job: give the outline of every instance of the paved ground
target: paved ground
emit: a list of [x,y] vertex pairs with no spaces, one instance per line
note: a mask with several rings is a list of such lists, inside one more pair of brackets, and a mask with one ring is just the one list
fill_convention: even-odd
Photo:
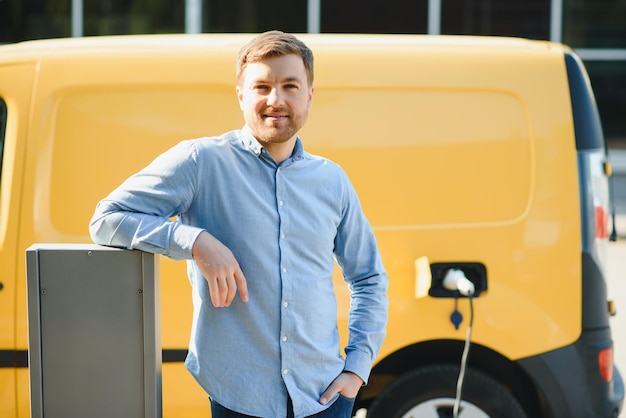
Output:
[[[615,363],[620,370],[623,378],[626,378],[626,150],[611,153],[611,159],[614,169],[614,174],[610,185],[616,218],[616,227],[618,235],[618,241],[609,244],[608,257],[608,297],[616,303],[617,315],[611,319],[612,332],[614,343],[614,357]],[[626,411],[622,411],[620,417],[626,417]]]
[[[617,241],[609,244],[608,255],[608,298],[614,300],[617,310],[617,315],[611,319],[612,332],[614,343],[614,357],[616,365],[621,371],[622,377],[626,378],[626,216],[622,215],[617,217],[617,229],[619,233],[619,237]],[[619,416],[626,417],[626,410]]]

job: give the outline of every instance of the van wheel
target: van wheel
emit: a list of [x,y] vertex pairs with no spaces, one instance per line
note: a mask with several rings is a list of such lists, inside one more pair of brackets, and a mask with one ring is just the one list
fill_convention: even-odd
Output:
[[[457,380],[459,373],[459,366],[442,364],[422,367],[406,373],[394,381],[379,395],[368,409],[367,418],[452,418],[455,401]],[[492,378],[481,372],[470,369],[466,369],[462,391],[462,399],[459,409],[458,418],[526,418],[525,412],[514,396],[502,385]]]

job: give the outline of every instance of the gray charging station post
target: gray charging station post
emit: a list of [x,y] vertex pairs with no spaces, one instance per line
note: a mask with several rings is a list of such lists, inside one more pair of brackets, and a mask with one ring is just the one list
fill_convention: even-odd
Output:
[[140,251],[131,251],[86,244],[35,244],[26,251],[28,303],[29,345],[29,358],[32,418],[98,418],[125,417],[158,418],[162,416],[161,387],[161,348],[158,256]]

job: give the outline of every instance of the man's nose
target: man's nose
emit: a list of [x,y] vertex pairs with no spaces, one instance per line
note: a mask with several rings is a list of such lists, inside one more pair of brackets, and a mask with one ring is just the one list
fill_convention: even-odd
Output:
[[270,105],[274,105],[281,104],[283,100],[282,93],[279,88],[272,88],[267,98],[267,104]]

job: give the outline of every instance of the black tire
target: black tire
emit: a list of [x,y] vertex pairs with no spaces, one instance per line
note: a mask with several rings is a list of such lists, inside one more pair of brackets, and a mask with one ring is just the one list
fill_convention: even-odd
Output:
[[[420,418],[425,417],[452,418],[456,392],[456,387],[459,374],[459,366],[448,364],[440,364],[421,367],[406,373],[394,381],[379,395],[368,409],[367,418]],[[527,418],[526,414],[517,400],[504,386],[484,373],[467,368],[465,373],[458,418]]]

